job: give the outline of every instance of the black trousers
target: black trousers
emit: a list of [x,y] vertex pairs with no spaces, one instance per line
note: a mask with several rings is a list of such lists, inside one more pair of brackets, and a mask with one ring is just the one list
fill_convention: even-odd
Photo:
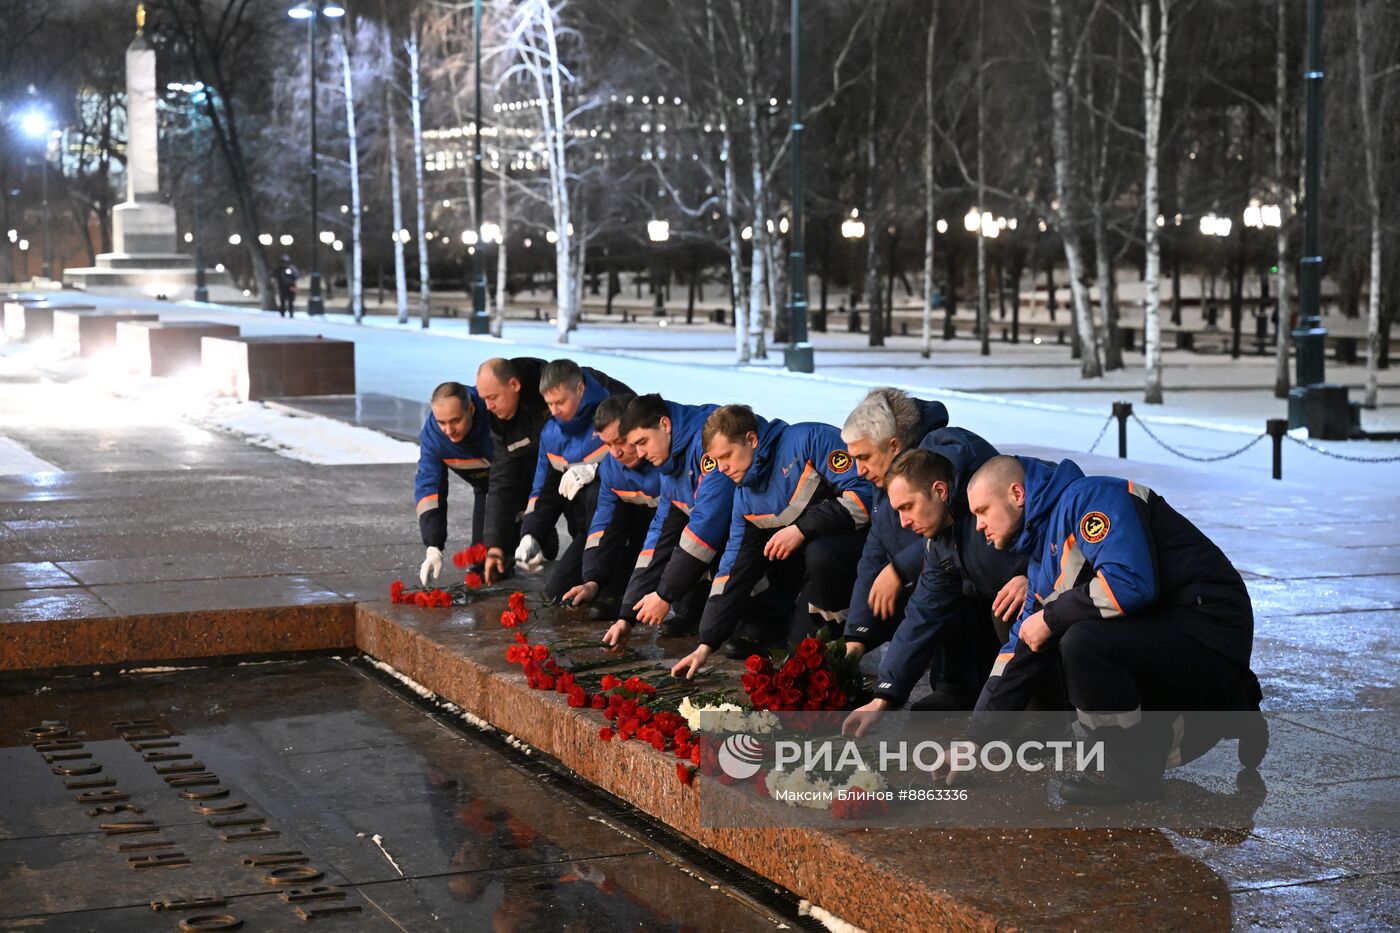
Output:
[[588,531],[597,502],[599,486],[596,481],[587,485],[573,500],[568,501],[562,513],[571,539],[568,547],[553,560],[548,569],[544,589],[545,598],[551,602],[560,600],[564,593],[582,583],[582,563]]
[[[645,596],[657,591],[668,563],[679,544],[680,539],[689,522],[688,514],[673,506],[667,513],[646,567],[634,567],[640,552],[640,541],[629,566],[630,574],[625,583],[619,617],[634,625],[639,624],[632,607]],[[672,605],[672,611],[677,615],[698,619],[708,598],[711,582],[707,573],[693,587]],[[642,529],[644,541],[646,529]]]
[[787,639],[793,643],[828,626],[836,633],[841,632],[855,582],[857,567],[864,545],[867,529],[857,531],[819,537],[805,543],[796,553],[785,560],[766,561],[769,590],[760,595],[765,602],[775,601],[791,608]]
[[1187,634],[1181,622],[1194,611],[1187,606],[1161,606],[1140,615],[1110,620],[1089,620],[1076,623],[1060,638],[1058,646],[1068,697],[1086,728],[1106,739],[1108,751],[1129,775],[1147,780],[1159,778],[1173,750],[1189,744],[1197,756],[1215,743],[1184,742],[1183,725],[1191,719],[1178,713],[1247,709],[1258,684],[1246,666],[1221,654]]

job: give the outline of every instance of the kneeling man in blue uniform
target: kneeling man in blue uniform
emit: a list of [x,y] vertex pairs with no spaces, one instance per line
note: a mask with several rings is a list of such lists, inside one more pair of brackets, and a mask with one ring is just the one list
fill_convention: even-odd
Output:
[[597,500],[582,557],[582,581],[564,594],[563,600],[576,607],[589,606],[592,619],[615,618],[621,604],[620,600],[658,507],[661,490],[661,474],[626,440],[621,428],[623,414],[635,395],[614,393],[598,404],[593,417],[593,428],[611,453],[602,462],[597,475]]
[[706,453],[735,485],[729,533],[699,625],[699,646],[671,669],[674,676],[693,677],[711,653],[737,634],[750,593],[762,588],[764,600],[772,605],[771,624],[725,649],[730,657],[740,657],[774,643],[809,634],[817,626],[831,625],[838,632],[843,624],[869,522],[873,489],[858,473],[837,428],[829,424],[765,421],[744,405],[726,405],[713,412],[706,421],[701,436]]
[[1053,464],[1036,459],[1001,456],[987,462],[969,483],[968,503],[986,540],[998,549],[1022,551],[1029,557],[1030,594],[982,693],[973,720],[973,739],[984,742],[996,728],[993,712],[1025,709],[1031,691],[1057,662],[1062,669],[1068,700],[1092,740],[1104,740],[1108,768],[1067,779],[1060,794],[1070,803],[1099,804],[1158,798],[1164,768],[1190,760],[1224,737],[1238,737],[1240,762],[1255,767],[1267,749],[1267,729],[1259,713],[1231,718],[1235,733],[1192,734],[1190,711],[1257,711],[1262,697],[1258,681],[1249,667],[1253,640],[1252,604],[1242,578],[1219,547],[1152,489],[1116,477],[1086,476],[1072,460]]

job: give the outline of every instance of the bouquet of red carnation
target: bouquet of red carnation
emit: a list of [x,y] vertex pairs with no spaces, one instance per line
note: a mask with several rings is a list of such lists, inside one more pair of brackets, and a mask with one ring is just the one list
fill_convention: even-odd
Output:
[[452,559],[454,566],[460,569],[481,565],[487,555],[487,549],[484,544],[478,543],[454,553]]
[[[473,600],[472,594],[483,587],[485,582],[480,573],[470,569],[465,575],[462,583],[449,585],[444,588],[418,588],[408,587],[400,580],[393,581],[390,588],[390,599],[392,603],[436,607],[449,607],[455,605],[465,605]],[[453,564],[459,568],[479,566],[486,556],[486,545],[477,544],[457,552],[452,557]],[[526,612],[519,617],[522,623],[527,616]]]
[[776,650],[771,656],[751,655],[747,660],[741,683],[754,709],[789,712],[818,712],[848,710],[863,698],[866,693],[858,659],[846,657],[844,640],[807,637],[788,651]]

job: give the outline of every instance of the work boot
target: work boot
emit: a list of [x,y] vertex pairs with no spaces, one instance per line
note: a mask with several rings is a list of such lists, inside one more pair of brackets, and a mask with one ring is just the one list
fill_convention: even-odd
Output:
[[620,615],[620,599],[615,597],[608,597],[604,596],[597,599],[590,607],[588,611],[588,617],[595,621],[616,621]]
[[1154,781],[1130,782],[1123,777],[1114,778],[1099,772],[1085,772],[1069,776],[1061,783],[1060,796],[1068,804],[1089,806],[1112,805],[1130,802],[1162,799],[1163,794],[1160,780]]
[[742,661],[753,655],[757,654],[766,657],[768,653],[768,648],[763,642],[744,636],[736,635],[725,642],[720,649],[723,654],[729,658]]
[[665,637],[674,637],[698,634],[699,620],[695,616],[672,613],[660,624],[660,636]]
[[973,709],[976,701],[976,697],[962,694],[948,692],[941,689],[933,692],[923,697],[911,704],[910,709],[914,711],[969,711]]

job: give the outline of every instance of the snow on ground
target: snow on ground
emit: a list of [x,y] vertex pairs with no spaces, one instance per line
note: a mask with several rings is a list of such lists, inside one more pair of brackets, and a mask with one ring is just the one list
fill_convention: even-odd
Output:
[[[884,352],[862,347],[862,335],[818,334],[818,374],[792,374],[780,369],[781,349],[764,365],[732,366],[732,332],[716,327],[659,326],[645,319],[630,325],[588,323],[568,348],[553,342],[554,331],[546,322],[507,320],[505,339],[468,335],[466,319],[435,319],[426,331],[415,319],[400,326],[389,316],[369,316],[362,327],[342,313],[311,320],[303,314],[288,320],[255,309],[121,300],[121,306],[157,310],[168,320],[208,320],[241,325],[244,334],[316,334],[355,341],[358,390],[421,400],[446,378],[470,381],[482,360],[499,355],[567,356],[603,370],[641,392],[659,390],[673,400],[689,403],[745,401],[771,417],[839,423],[870,386],[891,384],[948,402],[954,420],[1012,451],[1030,444],[1074,453],[1091,449],[1111,454],[1116,445],[1116,428],[1103,432],[1112,399],[1140,397],[1140,389],[1108,386],[1086,394],[1064,347],[994,347],[991,359],[980,359],[971,340],[936,347],[932,361],[920,360],[916,341],[906,337]],[[1272,385],[1268,362],[1169,353],[1167,406],[1137,406],[1138,415],[1163,442],[1198,458],[1233,452],[1262,431],[1264,418],[1283,416],[1283,404],[1266,388],[1245,389],[1237,369],[1253,369],[1256,386]],[[1330,459],[1289,442],[1284,453],[1284,478],[1316,485],[1393,483],[1400,474],[1400,464],[1351,463]],[[1193,465],[1161,447],[1134,423],[1129,428],[1129,454],[1133,460],[1180,465],[1199,471],[1229,471],[1268,486],[1271,446],[1265,438],[1243,455],[1214,464]],[[1359,457],[1375,458],[1400,454],[1400,444],[1377,442],[1322,442],[1323,447]],[[1396,419],[1400,375],[1391,370],[1379,413],[1366,413],[1367,425],[1375,414]],[[979,388],[989,379],[1025,381],[1031,390],[999,395]],[[1329,375],[1352,374],[1329,361]],[[97,304],[115,304],[99,296],[88,296]]]
[[34,455],[25,447],[9,438],[0,435],[0,475],[24,474],[54,472],[62,472],[57,466]]
[[317,416],[289,412],[259,403],[244,403],[229,399],[210,400],[204,410],[186,415],[186,419],[201,427],[242,435],[248,443],[272,449],[282,455],[308,463],[327,465],[402,463],[416,463],[419,455],[418,445],[397,440],[376,431]]
[[[95,423],[177,423],[186,425],[193,435],[202,430],[239,436],[251,444],[273,450],[283,456],[318,465],[417,463],[418,447],[373,430],[322,417],[288,411],[261,403],[213,396],[197,375],[180,378],[138,378],[121,371],[117,359],[81,360],[49,341],[36,344],[6,346],[0,358],[0,381],[7,377],[17,384],[4,386],[3,398],[18,404],[0,406],[0,431],[7,424],[34,426],[63,413]],[[0,434],[0,474],[56,471],[60,468],[31,454],[26,448]]]

